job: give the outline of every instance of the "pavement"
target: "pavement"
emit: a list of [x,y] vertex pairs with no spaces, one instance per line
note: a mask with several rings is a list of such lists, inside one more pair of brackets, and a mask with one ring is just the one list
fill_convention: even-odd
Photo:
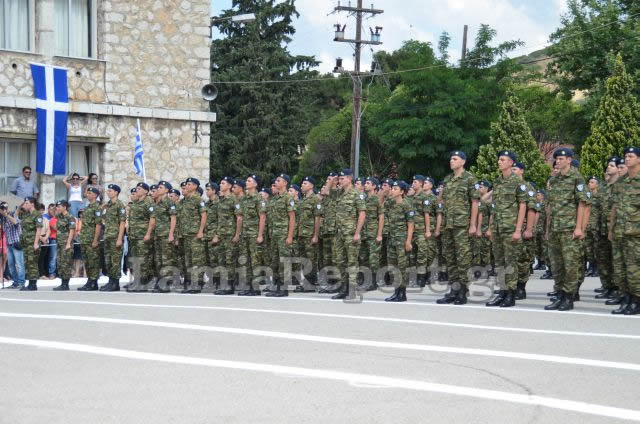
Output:
[[490,289],[474,283],[472,303],[464,306],[435,305],[442,285],[420,292],[409,291],[407,303],[385,304],[386,292],[370,292],[352,302],[334,301],[315,293],[280,298],[168,294],[79,292],[73,289],[85,281],[73,278],[71,292],[53,292],[59,281],[41,281],[37,292],[0,291],[0,423],[368,423],[603,423],[640,421],[639,389],[640,365],[640,317],[611,316],[612,308],[593,298],[600,281],[588,277],[581,291],[582,299],[571,312],[543,311],[552,282],[538,279],[538,271],[528,283],[528,299],[506,309],[483,307]]

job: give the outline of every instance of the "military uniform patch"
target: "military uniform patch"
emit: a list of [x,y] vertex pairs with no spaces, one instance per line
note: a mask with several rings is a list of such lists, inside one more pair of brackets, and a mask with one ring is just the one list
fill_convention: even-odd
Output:
[[425,206],[429,206],[430,205],[430,201],[429,200],[425,200],[424,203]]
[[410,211],[409,214],[410,218],[411,217],[415,216],[415,212],[414,211]]
[[583,184],[579,184],[576,188],[578,192],[582,192],[584,190],[584,186]]
[[170,208],[171,210],[175,210],[176,209],[175,205],[171,205]]
[[101,215],[100,211],[96,211],[95,214],[96,217],[100,217]]
[[266,207],[266,203],[264,201],[262,202],[261,203],[261,207]]
[[235,207],[235,209],[239,210],[240,208],[240,204],[236,204]]
[[292,199],[290,202],[290,206],[292,207],[296,204],[295,203]]
[[120,213],[123,214],[125,213],[125,209],[123,208],[121,208]]
[[536,203],[536,208],[540,208],[541,206],[541,204],[540,203]]
[[481,185],[477,183],[475,185],[475,189],[478,190],[480,189]]
[[586,194],[588,199],[589,197],[589,200],[592,196],[592,193],[590,192],[587,192]]
[[149,209],[149,212],[153,212],[154,208],[153,207],[149,207],[148,211]]
[[318,210],[321,210],[322,209],[322,205],[321,204],[317,204],[317,206],[316,206]]
[[359,196],[361,200],[364,200],[365,199],[365,195],[364,194],[360,194],[360,196]]
[[201,201],[200,204],[201,207],[204,207],[205,206],[205,202],[203,201]]
[[528,193],[529,197],[533,197],[535,194],[535,192],[533,191],[529,191]]
[[42,218],[37,218],[37,222],[40,223],[42,223]]
[[525,192],[527,187],[526,188],[526,184],[525,186],[524,184],[520,186],[521,191]]

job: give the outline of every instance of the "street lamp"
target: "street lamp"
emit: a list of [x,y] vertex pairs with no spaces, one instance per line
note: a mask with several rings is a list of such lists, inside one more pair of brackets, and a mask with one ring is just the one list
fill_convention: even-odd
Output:
[[246,23],[251,22],[255,20],[255,13],[250,13],[246,14],[235,15],[226,17],[218,17],[210,16],[210,38],[212,38],[212,29],[213,25],[221,22],[230,21],[240,23]]

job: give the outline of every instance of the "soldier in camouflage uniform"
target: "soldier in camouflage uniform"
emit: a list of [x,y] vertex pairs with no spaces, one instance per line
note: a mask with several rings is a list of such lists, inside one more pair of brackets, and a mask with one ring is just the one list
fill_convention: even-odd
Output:
[[[181,202],[180,198],[181,194],[180,190],[174,188],[169,191],[168,198],[172,205],[175,206],[175,210],[176,222],[174,236],[174,242],[168,246],[171,248],[168,250],[169,258],[169,262],[179,269],[181,275],[185,275],[184,268],[183,256],[181,252],[181,248],[182,244],[180,214],[181,216]],[[179,281],[177,281],[173,286],[175,290],[179,285]]]
[[[338,179],[338,174],[333,172],[328,175],[325,185],[327,192],[321,201],[321,205],[324,212],[321,228],[322,250],[322,268],[338,266],[333,262],[335,246],[336,228],[336,202],[339,191],[337,187]],[[320,274],[322,281],[320,284],[324,286],[318,293],[333,294],[339,291],[339,287],[333,287],[330,280],[327,275]]]
[[[379,192],[380,201],[381,203],[384,216],[384,221],[387,222],[389,218],[388,215],[388,209],[391,204],[389,201],[392,187],[394,182],[391,178],[387,178],[382,181]],[[388,264],[388,250],[389,228],[385,225],[382,232],[382,242],[380,248],[380,267],[386,267]],[[390,281],[390,276],[388,273],[385,277],[385,282]]]
[[285,174],[280,174],[276,179],[269,207],[269,212],[271,215],[270,225],[272,226],[271,241],[271,254],[272,262],[271,267],[274,275],[274,279],[276,290],[268,293],[266,296],[271,297],[283,297],[288,296],[288,286],[291,282],[291,275],[285,275],[285,270],[284,261],[291,260],[296,226],[296,205],[295,201],[289,194],[287,190],[290,182],[290,177]]
[[599,225],[601,218],[601,213],[602,209],[600,192],[600,180],[595,176],[591,176],[588,180],[588,188],[591,194],[591,210],[585,236],[585,243],[586,259],[589,263],[589,267],[586,276],[593,277],[599,277],[598,271],[597,258],[596,258],[599,239]]
[[623,314],[626,309],[629,300],[627,284],[627,277],[625,271],[624,257],[622,252],[623,246],[624,229],[622,225],[617,225],[613,211],[620,201],[622,194],[623,184],[627,177],[628,168],[626,166],[624,158],[618,158],[616,162],[618,173],[618,178],[611,188],[610,204],[609,231],[608,237],[611,242],[612,252],[613,280],[618,289],[617,296],[604,302],[607,305],[621,305],[618,309],[614,310],[614,314]]
[[313,285],[317,284],[317,277],[318,265],[316,261],[318,243],[321,221],[323,214],[322,205],[319,198],[314,194],[315,181],[312,177],[308,176],[303,179],[301,187],[304,198],[297,204],[297,235],[299,255],[302,259],[306,259],[310,265],[310,269],[306,272],[304,270],[306,264],[302,264],[300,284],[296,287],[295,292],[315,292]]
[[69,281],[72,275],[73,261],[73,239],[75,234],[76,224],[76,219],[68,212],[69,204],[66,200],[61,200],[56,203],[57,220],[56,224],[57,238],[56,240],[58,248],[57,257],[57,273],[61,280],[61,285],[54,288],[54,291],[69,291]]
[[339,293],[332,297],[333,300],[348,298],[350,291],[350,286],[356,287],[356,278],[358,271],[358,259],[361,240],[361,232],[364,225],[366,213],[365,195],[357,191],[353,186],[353,173],[349,168],[340,172],[339,183],[341,191],[336,204],[336,218],[337,230],[333,262],[338,266],[341,276],[341,288]]
[[545,270],[547,260],[546,257],[546,243],[544,239],[546,216],[546,207],[545,200],[546,192],[542,189],[537,191],[536,196],[537,204],[540,210],[540,211],[536,219],[535,230],[535,256],[537,259],[537,264],[534,270]]
[[[260,189],[260,194],[266,205],[265,221],[264,238],[263,242],[258,246],[259,248],[261,262],[260,265],[263,266],[270,266],[271,264],[270,250],[269,249],[270,243],[269,234],[270,236],[269,221],[269,216],[268,212],[271,194],[271,188],[264,187]],[[267,279],[265,283],[269,284],[271,280]]]
[[411,281],[411,285],[422,287],[426,286],[426,278],[427,268],[430,266],[428,254],[428,242],[425,235],[426,231],[426,224],[429,219],[429,210],[430,202],[423,190],[426,178],[422,175],[415,175],[412,182],[413,196],[407,197],[416,215],[414,222],[415,235],[412,237],[413,241],[413,248],[409,255],[410,261],[410,266],[415,267],[416,277],[416,282]]
[[33,291],[37,290],[37,281],[39,276],[38,261],[39,240],[38,235],[42,226],[42,218],[35,208],[35,199],[32,197],[26,197],[21,207],[21,212],[19,215],[20,224],[22,229],[20,242],[23,248],[24,254],[24,263],[26,280],[28,280],[28,285],[21,287],[19,291]]
[[[487,202],[482,202],[479,204],[478,219],[476,227],[476,235],[472,238],[473,254],[473,265],[475,266],[484,268],[488,272],[490,263],[491,251],[491,241],[486,234],[489,229],[489,223],[491,215],[491,204]],[[492,188],[491,182],[486,181],[482,181],[477,184],[479,194],[481,197],[487,194]],[[477,274],[476,277],[480,278]]]
[[[152,253],[150,249],[152,245],[153,223],[151,219],[154,209],[153,202],[147,194],[149,191],[149,187],[146,183],[140,182],[136,187],[136,192],[132,197],[132,202],[129,207],[128,224],[127,235],[128,233],[128,240],[129,258],[139,262],[136,267],[133,263],[129,264],[135,281],[127,287],[127,292],[146,292],[152,273],[151,264]],[[139,269],[139,275],[135,274]]]
[[236,273],[235,267],[237,258],[237,253],[242,233],[242,207],[240,201],[234,196],[232,192],[235,181],[233,178],[227,176],[222,179],[220,183],[220,197],[218,201],[217,212],[217,231],[214,237],[214,244],[219,244],[218,251],[220,256],[218,258],[218,266],[224,269],[220,275],[220,279],[221,287],[214,293],[218,295],[230,295],[235,293]]
[[596,299],[612,299],[617,297],[617,287],[613,279],[613,269],[612,244],[608,237],[609,231],[609,221],[612,205],[612,189],[619,178],[619,174],[617,166],[617,157],[611,157],[609,160],[605,169],[605,176],[606,184],[600,192],[600,221],[598,225],[599,233],[598,238],[598,244],[596,250],[599,275],[602,287],[601,289],[596,289],[597,294]]
[[473,174],[465,170],[466,154],[461,151],[455,151],[450,154],[450,167],[454,172],[445,178],[442,201],[444,212],[443,227],[444,227],[442,244],[451,286],[451,291],[436,302],[440,304],[450,304],[461,305],[466,304],[472,257],[471,250],[470,235],[475,235],[479,200],[479,194],[475,187],[476,179]]
[[365,180],[364,188],[366,195],[366,216],[365,225],[362,234],[362,238],[359,261],[361,267],[366,266],[371,270],[371,282],[364,288],[368,291],[372,291],[378,288],[377,274],[380,266],[380,248],[382,241],[382,233],[384,226],[384,213],[379,195],[377,189],[379,185],[379,181],[374,177],[370,177]]
[[532,184],[524,180],[525,165],[521,162],[515,162],[513,172],[521,179],[521,184],[520,189],[525,191],[527,195],[525,221],[522,225],[522,244],[521,244],[517,262],[518,268],[518,279],[516,295],[516,300],[521,300],[526,299],[526,285],[532,272],[531,268],[534,256],[534,229],[536,216],[541,210],[541,205],[538,205],[536,197],[536,191]]
[[428,268],[425,277],[425,284],[431,284],[432,278],[432,270],[434,270],[434,277],[437,277],[437,255],[438,257],[437,243],[435,235],[435,230],[437,218],[437,209],[438,201],[433,191],[434,180],[430,177],[426,177],[423,187],[423,191],[425,194],[425,199],[423,203],[425,207],[425,217],[428,221],[428,225],[425,225],[425,236],[427,243],[427,264]]
[[416,213],[411,203],[403,198],[409,189],[409,185],[403,181],[395,181],[391,191],[391,196],[388,200],[388,221],[385,221],[385,225],[389,227],[389,236],[388,255],[389,265],[396,267],[401,281],[394,281],[395,289],[393,295],[384,300],[388,302],[403,302],[407,300],[406,293],[406,289],[409,278],[408,272],[409,256],[413,248],[413,243],[414,223],[416,219],[423,220],[422,216],[416,218]]
[[[153,211],[151,217],[151,224],[153,228],[153,248],[155,272],[156,281],[153,290],[154,293],[168,293],[170,290],[167,285],[170,279],[179,284],[179,273],[172,278],[167,278],[172,268],[176,266],[174,259],[173,249],[176,241],[177,211],[175,204],[168,197],[168,193],[172,189],[172,185],[166,181],[160,181],[156,187],[154,199]],[[166,283],[162,284],[163,279]]]
[[204,201],[197,191],[200,185],[199,180],[193,177],[185,179],[186,183],[184,193],[185,196],[182,202],[181,221],[181,227],[184,246],[184,252],[186,272],[183,293],[188,294],[196,294],[201,292],[201,283],[206,260],[204,234],[207,218],[207,213]]
[[573,301],[578,289],[581,272],[584,268],[582,247],[584,236],[583,229],[586,225],[585,217],[588,217],[589,199],[588,192],[583,178],[576,169],[571,167],[571,161],[573,157],[573,150],[561,147],[554,152],[558,174],[550,180],[548,198],[550,210],[547,227],[549,230],[547,238],[550,244],[551,252],[550,256],[556,283],[555,287],[555,301],[544,308],[548,310],[557,310],[564,311],[573,309]]
[[[640,147],[629,147],[624,150],[627,175],[621,184],[620,196],[615,200],[612,212],[614,227],[613,235],[615,240],[622,233],[622,251],[626,287],[621,288],[625,297],[621,303],[620,309],[624,308],[621,314],[628,315],[640,315]],[[617,310],[612,312],[621,313]]]
[[[208,199],[206,203],[207,217],[207,221],[205,229],[205,238],[206,242],[205,247],[207,267],[214,269],[218,266],[219,244],[214,244],[214,238],[217,233],[218,216],[217,215],[219,185],[214,182],[208,182],[205,186],[205,193]],[[213,273],[209,273],[208,276],[210,283],[214,291],[220,288],[217,276],[214,276]]]
[[98,290],[98,281],[100,274],[99,242],[101,229],[101,210],[97,199],[100,194],[99,188],[94,187],[89,187],[85,194],[90,203],[84,211],[82,230],[80,233],[80,240],[82,255],[84,259],[85,268],[88,279],[85,285],[76,289],[79,291],[94,291]]
[[261,246],[264,244],[266,220],[267,203],[258,192],[258,187],[261,180],[257,175],[253,174],[248,176],[245,183],[246,193],[243,198],[242,207],[242,234],[240,244],[240,257],[244,256],[247,260],[247,277],[249,284],[248,290],[241,291],[237,295],[244,296],[255,296],[260,295],[259,284],[257,280],[257,272],[262,263],[261,251]]
[[124,204],[118,198],[121,190],[119,186],[115,184],[108,184],[107,191],[108,202],[102,206],[101,217],[103,218],[104,230],[104,241],[105,261],[109,278],[109,282],[101,287],[99,290],[108,292],[120,290],[119,282],[121,274],[121,267],[120,267],[123,251],[123,242],[125,229],[126,213]]
[[523,237],[522,230],[527,209],[528,196],[527,187],[519,176],[514,171],[514,163],[517,157],[513,151],[505,150],[498,153],[498,167],[502,175],[495,180],[492,192],[492,197],[490,226],[488,233],[491,239],[498,275],[499,291],[495,297],[485,304],[489,307],[510,307],[515,306],[518,275],[517,261],[522,249]]

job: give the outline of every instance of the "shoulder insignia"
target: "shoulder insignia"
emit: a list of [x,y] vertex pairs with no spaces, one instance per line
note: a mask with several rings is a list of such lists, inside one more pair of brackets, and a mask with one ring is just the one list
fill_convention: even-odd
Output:
[[170,208],[171,210],[175,210],[176,209],[175,205],[171,205]]
[[541,204],[540,203],[536,203],[536,207],[539,208],[541,207]]
[[42,218],[37,218],[37,222],[40,223],[42,222]]
[[294,207],[295,203],[294,200],[291,200],[289,204],[290,204],[291,207]]
[[153,207],[149,207],[149,212],[153,212],[154,208]]
[[523,184],[521,185],[520,186],[521,191],[525,192],[527,187],[525,187],[527,186]]
[[411,217],[415,216],[415,212],[414,211],[410,211],[409,214],[410,218]]
[[442,209],[443,208],[443,204],[441,203],[439,203],[438,206],[438,208]]
[[429,200],[425,200],[424,203],[425,206],[427,206],[431,203],[430,202]]
[[480,189],[480,184],[476,183],[475,185],[475,189],[478,190]]
[[205,202],[203,201],[201,201],[200,204],[201,207],[204,207],[205,206]]
[[318,210],[321,210],[322,209],[322,205],[321,204],[317,204],[317,206],[316,206]]
[[361,200],[365,200],[365,195],[364,194],[360,194],[359,197]]
[[261,207],[266,207],[266,202],[262,201],[261,203]]
[[495,203],[492,203],[491,206],[492,209],[495,209]]
[[589,200],[592,196],[592,193],[590,192],[587,192],[586,194],[588,199],[589,197]]
[[576,188],[578,192],[582,192],[584,190],[584,186],[583,184],[579,184]]
[[101,215],[100,211],[96,211],[95,214],[96,217],[100,217]]
[[239,210],[241,206],[239,205],[241,204],[235,204],[235,209]]
[[535,192],[533,191],[529,191],[528,194],[531,198],[532,197],[535,195]]

